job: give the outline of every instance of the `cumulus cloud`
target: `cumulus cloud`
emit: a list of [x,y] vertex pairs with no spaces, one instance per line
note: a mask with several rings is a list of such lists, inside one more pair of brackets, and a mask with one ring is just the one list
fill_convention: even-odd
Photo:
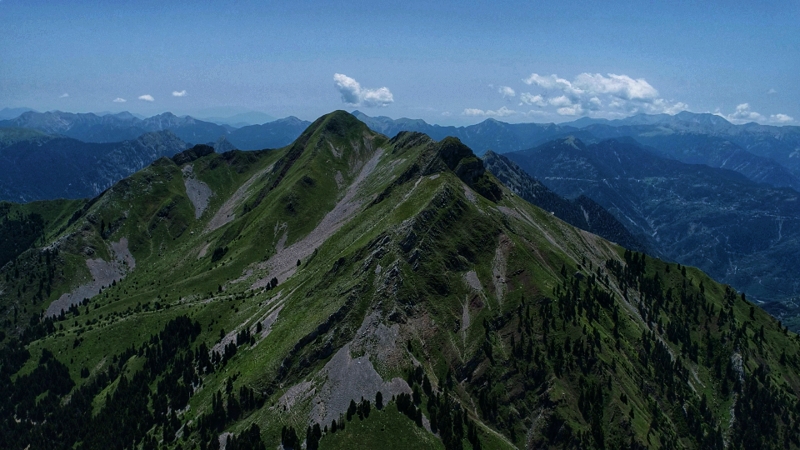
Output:
[[510,98],[515,97],[516,93],[515,90],[510,87],[506,86],[500,86],[498,89],[498,93],[500,93],[503,97],[504,98]]
[[177,97],[183,97],[187,95],[186,89],[181,91],[174,91],[172,92],[172,96]]
[[560,90],[568,94],[579,95],[583,93],[581,90],[574,87],[572,83],[565,79],[561,78],[554,74],[549,76],[541,76],[533,72],[530,77],[523,79],[524,84],[535,85],[548,90]]
[[542,93],[524,93],[520,95],[521,104],[543,107],[550,106],[556,108],[556,113],[562,115],[578,115],[587,113],[593,116],[606,117],[617,117],[640,113],[656,114],[661,113],[675,114],[688,108],[687,104],[664,99],[659,96],[659,91],[643,78],[635,78],[622,74],[580,73],[571,81],[555,74],[545,75],[534,73],[521,81],[525,84],[540,88]]
[[386,106],[394,102],[393,96],[389,89],[385,87],[374,89],[363,88],[356,80],[343,74],[336,73],[334,76],[334,82],[336,89],[340,92],[343,102],[349,105],[367,107]]
[[61,98],[68,98],[69,96],[69,94],[67,93],[63,93],[63,94],[58,97]]
[[462,114],[467,116],[490,117],[505,117],[516,114],[517,112],[508,108],[504,106],[496,110],[483,110],[475,108],[469,108],[464,110]]
[[119,97],[118,97],[114,99],[113,102],[118,103],[125,103],[127,100],[123,98]]
[[642,78],[634,79],[626,75],[608,74],[607,77],[600,74],[594,74],[584,73],[577,76],[573,84],[583,91],[591,95],[603,94],[607,94],[624,99],[629,100],[651,101],[659,97],[658,91]]
[[542,107],[547,106],[547,101],[540,95],[534,95],[530,93],[526,92],[520,94],[520,98],[521,102],[520,105],[524,104],[528,105],[532,105]]
[[561,96],[549,99],[548,102],[551,105],[557,107],[565,107],[572,106],[573,102],[567,97],[563,95]]
[[720,116],[732,123],[739,124],[753,122],[762,123],[785,124],[794,122],[794,118],[788,115],[780,113],[771,115],[768,117],[758,112],[752,110],[749,103],[742,103],[737,106],[732,114],[726,115],[717,110],[715,114]]
[[785,114],[782,114],[778,113],[780,114],[771,115],[770,118],[773,122],[780,123],[789,123],[794,121],[794,118]]
[[727,117],[729,121],[736,123],[755,122],[764,121],[765,117],[759,113],[751,110],[749,103],[742,103],[737,106],[734,113],[728,116]]
[[152,95],[146,94],[138,97],[139,100],[148,101],[148,102],[152,102],[154,101],[154,97]]
[[583,109],[580,104],[574,104],[574,105],[562,107],[557,109],[556,111],[559,115],[568,116],[574,116],[583,114]]

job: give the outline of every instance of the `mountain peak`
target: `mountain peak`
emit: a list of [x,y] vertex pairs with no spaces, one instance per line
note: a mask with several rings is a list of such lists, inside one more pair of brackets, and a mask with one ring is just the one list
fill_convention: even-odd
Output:
[[586,148],[586,145],[578,138],[572,135],[571,135],[557,141],[563,145],[571,147],[577,149],[581,150]]

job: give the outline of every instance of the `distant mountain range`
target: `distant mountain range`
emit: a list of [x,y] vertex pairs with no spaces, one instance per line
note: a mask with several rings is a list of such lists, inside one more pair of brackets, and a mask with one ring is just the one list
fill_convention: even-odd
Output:
[[187,144],[170,131],[163,131],[146,133],[132,140],[115,143],[87,143],[69,137],[47,135],[33,130],[0,128],[0,200],[19,202],[61,198],[83,198],[94,197],[118,181],[147,166],[160,157],[170,157],[187,148]]
[[292,116],[286,118],[277,120],[259,125],[255,125],[247,126],[231,131],[227,138],[236,148],[244,150],[256,150],[268,148],[279,148],[288,145],[294,141],[311,123]]
[[480,155],[492,149],[496,153],[504,153],[532,148],[554,139],[574,136],[586,143],[594,143],[611,138],[631,137],[644,146],[652,147],[659,155],[687,163],[706,165],[734,170],[757,182],[770,184],[777,187],[791,187],[800,191],[800,127],[792,126],[775,127],[755,124],[735,125],[716,115],[685,112],[674,115],[639,115],[617,120],[583,118],[573,122],[560,124],[538,124],[534,123],[510,124],[490,119],[474,125],[460,127],[431,125],[421,120],[403,119],[394,120],[387,117],[370,117],[359,111],[352,113],[374,130],[390,136],[404,130],[423,132],[436,139],[454,135]]
[[248,150],[283,147],[293,142],[310,123],[294,117],[289,117],[258,125],[251,125],[237,128],[196,119],[190,116],[180,117],[168,112],[144,119],[139,118],[128,112],[100,115],[89,113],[76,114],[56,111],[42,113],[26,111],[10,119],[0,121],[0,128],[21,128],[35,130],[52,135],[59,135],[90,143],[109,143],[135,139],[143,134],[168,130],[186,143],[212,144],[224,138],[236,148]]
[[[573,136],[589,144],[612,138],[628,137],[668,158],[692,164],[701,164],[734,170],[757,182],[800,190],[800,127],[792,126],[775,127],[755,124],[735,125],[716,115],[685,112],[674,115],[639,115],[617,120],[582,118],[570,123],[554,124],[520,123],[512,124],[490,119],[474,125],[458,127],[434,125],[418,119],[373,117],[356,110],[354,115],[375,131],[391,137],[402,131],[422,132],[439,141],[449,136],[458,138],[480,155],[490,150],[500,154],[532,148],[554,139]],[[117,142],[134,139],[147,132],[169,130],[186,143],[213,143],[224,137],[236,148],[250,150],[282,147],[292,142],[310,123],[292,116],[258,125],[235,127],[260,118],[271,118],[266,115],[229,118],[228,123],[222,125],[185,116],[179,117],[169,112],[143,119],[126,112],[105,115],[64,113],[59,111],[40,113],[20,108],[0,110],[0,118],[17,115],[0,121],[0,127],[26,128],[69,137],[86,142]]]
[[4,108],[0,110],[0,120],[4,120],[13,119],[28,111],[33,111],[29,108]]
[[262,124],[276,120],[276,118],[268,114],[253,111],[224,116],[218,115],[207,117],[203,116],[197,117],[208,122],[216,123],[220,125],[228,125],[237,128],[252,125]]
[[595,144],[587,144],[575,138],[566,138],[553,141],[533,149],[509,153],[505,156],[560,195],[569,198],[588,196],[610,212],[637,236],[647,236],[646,244],[653,254],[685,264],[699,267],[717,279],[727,283],[761,301],[786,300],[800,295],[800,276],[796,269],[800,263],[800,205],[798,192],[787,188],[776,188],[754,182],[733,171],[668,159],[642,147],[632,139],[603,141]]
[[24,128],[37,130],[49,134],[65,136],[85,142],[100,143],[117,142],[135,139],[146,133],[168,130],[187,143],[204,143],[213,142],[228,134],[231,128],[208,122],[200,121],[188,116],[180,117],[168,112],[145,119],[140,119],[128,112],[100,116],[92,113],[78,114],[57,111],[41,113],[28,111],[13,119],[0,121],[0,127]]

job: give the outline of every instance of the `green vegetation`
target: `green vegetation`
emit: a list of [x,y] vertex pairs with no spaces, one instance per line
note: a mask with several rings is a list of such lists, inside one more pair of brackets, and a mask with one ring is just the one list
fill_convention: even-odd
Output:
[[[40,214],[43,226],[27,249],[0,269],[0,318],[4,323],[0,359],[0,390],[9,393],[0,403],[0,438],[12,448],[119,448],[216,449],[223,441],[231,448],[354,448],[724,448],[800,448],[796,430],[800,422],[800,340],[733,289],[716,283],[697,269],[667,263],[619,247],[572,227],[510,193],[456,139],[437,143],[420,134],[404,133],[390,140],[373,133],[347,113],[337,111],[314,122],[292,146],[272,151],[195,155],[159,160],[91,201],[8,213],[9,221]],[[49,303],[89,280],[87,260],[111,262],[123,258],[121,275],[90,298],[76,300],[61,314],[44,317]],[[184,183],[186,165],[213,193],[198,220]],[[134,259],[125,260],[124,242]]]

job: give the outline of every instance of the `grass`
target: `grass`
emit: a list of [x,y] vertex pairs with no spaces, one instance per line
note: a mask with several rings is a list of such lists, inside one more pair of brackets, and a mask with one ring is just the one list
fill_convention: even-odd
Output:
[[373,408],[368,418],[360,419],[355,415],[352,421],[346,422],[345,429],[324,435],[320,442],[320,450],[349,449],[361,448],[368,449],[404,450],[409,449],[445,449],[440,440],[423,428],[418,427],[414,422],[398,411],[394,403],[389,403],[382,411]]

